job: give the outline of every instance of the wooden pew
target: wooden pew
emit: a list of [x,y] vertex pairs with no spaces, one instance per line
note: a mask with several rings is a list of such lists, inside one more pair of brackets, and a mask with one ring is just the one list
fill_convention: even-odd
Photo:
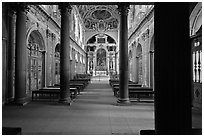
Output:
[[[85,84],[83,83],[70,82],[70,87],[79,89],[78,93],[80,94],[81,90],[82,92],[85,87]],[[60,88],[60,84],[55,84],[54,87],[56,87]]]
[[70,80],[70,83],[79,84],[84,84],[85,86],[85,87],[89,84],[89,80],[85,79],[74,79]]
[[[119,84],[119,80],[109,80],[109,83],[112,88],[113,84]],[[127,82],[130,84],[138,84],[132,81]]]
[[81,83],[74,82],[70,82],[70,86],[79,86],[80,87],[80,91],[83,91],[84,87],[85,89],[85,84]]
[[[77,93],[80,94],[80,93],[83,89],[83,84],[78,85],[76,84],[70,84],[70,88],[77,88]],[[53,85],[55,86],[49,86],[47,87],[52,87],[55,88],[53,87],[60,88],[60,85],[58,84]]]
[[[55,99],[57,95],[57,98],[59,98],[60,92],[60,88],[55,88],[47,87],[49,88],[45,88],[37,90],[33,90],[32,93],[32,100],[37,99],[37,96],[39,97],[38,99],[40,99],[40,97],[47,96],[48,94],[50,101]],[[77,95],[77,88],[70,88],[70,97],[71,99],[75,99]]]
[[88,79],[90,82],[91,75],[89,74],[76,74],[74,77],[74,79]]
[[[136,97],[138,100],[139,102],[141,97],[140,95],[153,95],[154,93],[153,89],[148,87],[128,87],[129,95],[129,96],[133,96],[136,95]],[[119,95],[119,87],[115,87],[114,90],[114,96],[118,97]]]
[[[115,97],[117,94],[117,90],[116,92],[117,88],[119,92],[119,84],[117,83],[115,84],[113,84],[112,87],[114,94]],[[128,86],[129,88],[140,87],[143,85],[133,83],[129,83]]]
[[[141,86],[143,85],[134,83],[130,83],[129,82],[128,87],[143,87]],[[115,83],[113,84],[112,85],[112,89],[116,88],[114,87],[119,87],[119,83]]]

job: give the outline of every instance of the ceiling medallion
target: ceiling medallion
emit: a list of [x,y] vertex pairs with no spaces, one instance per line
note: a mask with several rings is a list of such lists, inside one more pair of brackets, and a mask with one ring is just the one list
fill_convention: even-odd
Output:
[[105,10],[95,10],[94,13],[93,11],[91,15],[93,19],[100,20],[106,20],[110,18],[111,17],[111,13],[109,11]]

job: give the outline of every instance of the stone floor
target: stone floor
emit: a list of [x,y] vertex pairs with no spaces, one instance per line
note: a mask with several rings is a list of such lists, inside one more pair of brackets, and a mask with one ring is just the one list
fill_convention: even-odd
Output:
[[[135,135],[139,134],[139,131],[143,129],[154,129],[154,103],[139,103],[135,102],[128,106],[120,106],[116,104],[117,100],[113,95],[111,88],[108,83],[107,78],[101,76],[100,79],[95,78],[70,106],[60,104],[56,102],[50,102],[46,101],[40,102],[39,101],[31,102],[24,106],[3,106],[2,111],[2,126],[7,127],[22,127],[22,134],[27,135],[112,135],[110,134],[119,135]],[[194,118],[194,127],[201,127],[201,114],[197,112]]]

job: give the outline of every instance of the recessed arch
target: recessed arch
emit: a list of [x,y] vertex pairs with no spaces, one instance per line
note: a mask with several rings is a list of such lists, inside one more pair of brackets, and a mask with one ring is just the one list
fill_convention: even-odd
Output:
[[[96,33],[98,34],[94,34],[89,37],[86,42],[86,44],[93,44],[96,40],[96,36],[99,35],[103,35],[107,36],[107,41],[112,41],[110,42],[116,44],[117,42],[115,38],[107,34],[102,34]],[[90,42],[92,43],[89,43]]]
[[31,92],[31,90],[39,89],[43,87],[45,87],[45,43],[43,37],[39,31],[37,30],[32,30],[29,34],[27,38],[27,54],[28,58],[27,69],[27,85],[26,90],[27,88],[27,93],[30,94]]
[[60,54],[60,43],[57,43],[55,47],[55,52],[59,52]]
[[27,41],[28,45],[29,48],[29,44],[34,43],[38,44],[41,51],[45,51],[45,45],[44,40],[41,34],[38,30],[33,30],[30,34],[28,38],[28,43]]
[[136,82],[140,84],[142,84],[142,75],[143,77],[142,68],[143,70],[142,65],[142,57],[143,59],[142,54],[142,47],[140,43],[138,43],[136,50]]
[[127,55],[129,55],[129,59],[131,59],[133,57],[132,52],[132,50],[129,50],[129,54]]
[[40,40],[41,41],[41,45],[43,45],[43,49],[46,51],[47,51],[47,47],[45,43],[45,39],[46,40],[44,33],[45,34],[42,30],[43,29],[39,29],[35,23],[34,25],[33,25],[27,30],[26,37],[26,44],[28,47],[30,35],[32,34],[33,36],[33,34],[36,35],[37,35],[37,36]]

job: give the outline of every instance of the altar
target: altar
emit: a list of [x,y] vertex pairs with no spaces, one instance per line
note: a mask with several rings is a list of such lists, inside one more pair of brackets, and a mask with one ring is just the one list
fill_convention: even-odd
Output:
[[96,71],[96,77],[98,75],[103,76],[107,75],[107,71]]

